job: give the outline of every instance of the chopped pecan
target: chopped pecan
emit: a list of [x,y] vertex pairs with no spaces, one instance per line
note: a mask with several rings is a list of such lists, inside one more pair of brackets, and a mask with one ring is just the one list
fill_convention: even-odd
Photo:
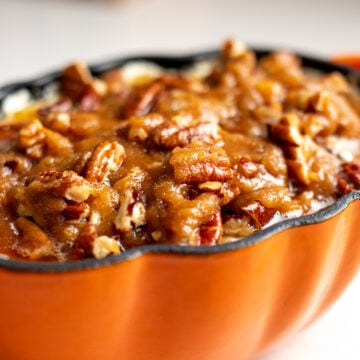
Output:
[[316,150],[316,145],[308,135],[303,136],[300,131],[300,120],[297,115],[289,113],[290,114],[285,115],[278,124],[272,127],[272,136],[279,141],[285,155],[288,168],[290,172],[297,180],[306,185],[317,178],[316,174],[312,172],[309,163]]
[[115,183],[114,188],[120,193],[120,207],[114,220],[115,228],[121,232],[126,232],[146,224],[146,209],[140,193],[142,186],[142,184],[147,174],[139,168],[135,167],[126,176]]
[[95,113],[78,112],[71,114],[70,123],[70,127],[69,129],[70,133],[78,137],[84,138],[89,137],[95,134],[99,131],[101,127],[101,123],[99,115]]
[[104,258],[112,254],[118,254],[121,252],[119,242],[107,236],[103,235],[104,236],[100,236],[96,237],[92,244],[92,252],[95,258],[100,259]]
[[75,166],[76,171],[86,179],[91,182],[102,183],[107,180],[108,175],[113,171],[116,171],[122,164],[125,158],[125,151],[123,146],[116,141],[110,141],[106,140],[96,146],[96,147],[92,153],[87,152],[80,158]]
[[270,105],[274,103],[280,103],[284,100],[285,96],[285,90],[281,83],[278,82],[273,80],[260,80],[256,85],[256,89],[259,91],[262,96],[264,100],[265,104]]
[[122,232],[130,231],[131,229],[136,228],[140,226],[145,225],[146,221],[146,212],[145,207],[143,203],[137,200],[137,194],[128,189],[120,193],[120,207],[118,212],[114,220],[114,222],[116,229]]
[[207,90],[207,88],[204,83],[195,80],[191,80],[176,74],[163,74],[159,79],[159,81],[165,85],[166,87],[173,88],[181,89],[192,92],[198,93],[202,93]]
[[113,94],[117,94],[121,93],[126,90],[124,88],[124,83],[122,77],[122,75],[120,69],[115,69],[108,71],[101,75],[101,80],[104,81],[107,87],[108,92]]
[[24,257],[28,258],[32,260],[37,260],[43,258],[57,258],[58,256],[54,245],[44,231],[37,225],[28,219],[24,217],[19,217],[15,222],[16,228],[20,235],[17,240],[14,244],[14,250],[20,255]]
[[240,42],[233,39],[227,39],[224,43],[221,52],[223,58],[226,59],[235,59],[242,56],[247,50],[244,44]]
[[360,133],[360,117],[359,115],[352,106],[345,94],[330,92],[329,90],[328,94],[329,100],[323,104],[321,102],[321,98],[319,101],[319,111],[326,116],[330,121],[335,122],[336,126],[336,130],[339,134],[350,137],[358,136]]
[[298,146],[291,146],[293,145],[283,147],[286,158],[286,162],[290,173],[292,175],[299,181],[304,184],[308,185],[312,181],[317,179],[318,175],[311,171],[310,162],[315,152],[315,145],[309,137],[304,137],[303,142]]
[[68,113],[62,112],[58,112],[56,113],[50,113],[47,117],[47,118],[43,120],[43,123],[48,127],[53,130],[61,133],[65,133],[69,130],[70,124],[70,116]]
[[243,176],[247,178],[252,178],[256,176],[259,172],[259,168],[256,163],[245,157],[241,157],[239,161],[238,162],[236,170]]
[[34,179],[29,185],[33,188],[38,187],[43,191],[50,191],[55,194],[63,197],[69,201],[73,201],[77,203],[81,203],[87,200],[92,193],[93,193],[93,189],[90,183],[85,179],[77,174],[73,171],[66,171],[62,172],[56,171],[48,171],[37,174]]
[[153,110],[161,95],[163,91],[163,85],[159,82],[154,82],[146,87],[132,93],[129,97],[124,107],[123,112],[123,117],[127,118],[135,116],[142,116],[146,115]]
[[0,172],[4,175],[9,173],[12,174],[17,173],[15,174],[20,174],[25,173],[25,172],[30,170],[32,166],[31,160],[30,160],[24,156],[18,154],[7,152],[9,153],[1,153],[0,156]]
[[83,228],[78,236],[74,242],[70,252],[70,258],[73,260],[77,260],[82,259],[93,256],[92,249],[92,245],[95,240],[97,236],[97,231],[95,226],[90,219],[90,220]]
[[99,95],[91,91],[87,91],[82,97],[79,103],[79,110],[82,111],[86,112],[90,112],[96,109],[100,104],[100,99]]
[[16,140],[18,137],[18,133],[20,129],[24,126],[24,123],[20,122],[15,122],[17,123],[12,122],[14,123],[9,123],[1,124],[0,127],[0,141],[3,140]]
[[79,202],[72,201],[68,201],[62,212],[66,220],[78,220],[83,219],[88,217],[90,213],[90,206],[85,202],[77,203]]
[[121,251],[120,242],[114,238],[104,235],[99,236],[97,233],[97,228],[95,223],[94,225],[94,218],[93,214],[88,223],[84,227],[75,241],[72,247],[70,254],[70,259],[77,260],[89,257],[94,257],[98,259],[104,258],[112,254],[119,254]]
[[277,140],[284,143],[294,145],[300,145],[302,142],[302,135],[299,129],[300,125],[300,121],[299,117],[295,114],[289,113],[282,117],[279,123],[273,126],[271,130],[272,136]]
[[165,122],[165,120],[163,116],[156,113],[152,113],[147,115],[138,117],[133,117],[129,119],[127,124],[129,129],[128,132],[128,139],[131,141],[145,141],[155,129]]
[[217,147],[195,146],[197,147],[177,148],[171,152],[169,162],[174,171],[174,177],[177,182],[190,184],[195,183],[202,183],[208,181],[217,181],[224,182],[232,178],[233,174],[232,170],[230,166],[230,161],[224,149]]
[[19,144],[20,148],[24,150],[26,154],[31,158],[37,160],[41,159],[44,155],[63,155],[64,151],[68,151],[72,149],[72,145],[70,141],[65,137],[56,132],[55,132],[44,127],[39,120],[35,119],[30,121],[22,127],[19,133]]
[[41,119],[45,118],[49,115],[53,113],[68,113],[70,112],[72,107],[72,103],[70,99],[64,98],[63,98],[48,106],[40,108],[38,111],[38,114]]
[[343,176],[342,175],[338,175],[337,180],[337,186],[340,193],[344,195],[350,193],[355,190],[354,186]]
[[60,81],[60,88],[63,94],[64,94],[74,101],[80,101],[87,94],[92,93],[101,96],[105,94],[106,90],[106,86],[102,81],[98,79],[94,79],[90,73],[87,67],[84,63],[75,63],[75,64],[68,66],[64,71]]
[[360,188],[360,163],[358,162],[353,162],[349,163],[344,163],[342,166],[344,172],[352,183],[354,184],[356,188]]
[[223,232],[222,221],[221,211],[219,210],[211,217],[210,221],[205,224],[201,225],[200,230],[200,241],[201,245],[214,245],[219,243]]
[[[221,206],[223,206],[227,204],[240,194],[240,189],[236,183],[230,181],[223,183],[215,181],[208,181],[203,183],[202,183],[197,186],[198,190],[205,192],[211,192],[215,194],[219,197]],[[195,193],[193,197],[194,198],[199,195]]]
[[299,58],[292,54],[288,52],[277,52],[261,59],[259,63],[259,67],[266,72],[269,76],[278,81],[279,81],[286,86],[291,88],[295,88],[303,84],[304,80],[304,73],[301,66],[301,62]]
[[259,229],[265,225],[272,219],[276,212],[276,209],[268,208],[266,207],[258,201],[254,200],[256,201],[252,201],[245,205],[241,207],[241,210],[251,218],[253,222],[253,225],[258,229]]
[[64,98],[59,100],[53,104],[42,108],[38,110],[38,114],[40,119],[45,126],[53,130],[63,133],[67,132],[69,128],[70,124],[70,114],[72,107],[72,102],[68,99]]
[[214,144],[219,141],[218,126],[212,122],[203,122],[195,121],[190,115],[186,116],[180,115],[174,117],[168,121],[161,123],[153,132],[153,139],[154,143],[162,147],[170,149],[177,147],[184,147],[195,140],[204,144]]

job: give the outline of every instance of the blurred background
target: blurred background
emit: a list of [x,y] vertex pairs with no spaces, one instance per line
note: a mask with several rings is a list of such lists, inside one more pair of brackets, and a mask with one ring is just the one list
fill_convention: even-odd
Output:
[[[0,86],[8,82],[26,78],[55,69],[77,59],[93,62],[124,55],[143,53],[184,53],[217,47],[224,38],[231,36],[251,45],[288,48],[322,57],[337,53],[360,51],[360,19],[360,0],[304,0],[300,1],[270,0],[72,0],[0,0]],[[360,276],[358,276],[344,295],[320,321],[303,333],[279,346],[275,351],[258,360],[305,360],[360,359],[360,348],[358,341],[360,326]]]

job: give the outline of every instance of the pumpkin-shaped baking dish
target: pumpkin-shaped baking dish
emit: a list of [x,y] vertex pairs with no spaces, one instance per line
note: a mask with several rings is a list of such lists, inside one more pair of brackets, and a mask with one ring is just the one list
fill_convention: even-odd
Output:
[[[301,330],[315,320],[341,293],[356,273],[360,264],[360,243],[357,232],[360,215],[360,192],[356,191],[342,197],[329,207],[314,214],[277,223],[251,236],[235,242],[221,245],[197,247],[170,245],[155,245],[143,246],[102,260],[90,259],[59,264],[28,262],[0,259],[0,358],[6,360],[78,359],[97,360],[145,360],[222,359],[231,360],[250,359],[267,350],[281,340]],[[149,60],[167,68],[179,68],[190,65],[199,60],[214,57],[216,53],[211,52],[183,57],[145,57],[116,60],[92,67],[94,74],[117,67],[132,60]],[[36,97],[40,96],[44,87],[60,78],[58,72],[37,79],[4,87],[0,91],[0,100],[24,87]],[[302,57],[304,66],[322,72],[339,71],[359,83],[360,76],[354,71],[323,61]],[[257,51],[259,57],[267,51]]]

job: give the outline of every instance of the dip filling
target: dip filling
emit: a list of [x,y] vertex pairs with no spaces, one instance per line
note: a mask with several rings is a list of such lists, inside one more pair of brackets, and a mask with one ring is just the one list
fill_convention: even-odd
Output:
[[0,124],[0,255],[7,258],[49,261],[71,261],[90,257],[101,258],[146,244],[163,243],[198,246],[220,244],[240,239],[282,219],[309,214],[329,205],[344,194],[360,188],[360,96],[340,73],[318,74],[305,71],[299,58],[288,52],[277,52],[258,60],[254,53],[235,41],[225,41],[218,59],[196,64],[188,70],[165,70],[153,64],[131,63],[95,78],[83,63],[70,64],[63,72],[57,95],[31,104],[16,112],[7,111]]

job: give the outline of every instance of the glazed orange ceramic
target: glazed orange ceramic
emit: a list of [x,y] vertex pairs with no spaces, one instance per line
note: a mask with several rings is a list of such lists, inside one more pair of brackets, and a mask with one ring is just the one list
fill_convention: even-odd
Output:
[[336,63],[354,68],[358,70],[360,70],[360,55],[353,54],[350,54],[346,55],[340,55],[334,56],[332,60]]
[[[61,264],[32,263],[0,259],[0,359],[5,360],[117,360],[233,360],[250,359],[268,350],[281,340],[298,332],[316,319],[341,293],[360,267],[360,243],[357,229],[360,219],[360,192],[353,192],[341,198],[328,208],[311,215],[278,223],[242,240],[222,245],[198,247],[182,247],[174,245],[152,245],[130,250],[122,254],[100,260],[92,259]],[[57,78],[57,73],[30,83],[17,84],[0,90],[1,97],[23,87],[42,86]],[[304,58],[304,64],[323,71],[338,70],[346,74],[350,71],[325,62]],[[170,67],[196,59],[187,57],[179,60],[173,58],[157,61]],[[102,65],[98,69],[118,66],[122,60]]]

